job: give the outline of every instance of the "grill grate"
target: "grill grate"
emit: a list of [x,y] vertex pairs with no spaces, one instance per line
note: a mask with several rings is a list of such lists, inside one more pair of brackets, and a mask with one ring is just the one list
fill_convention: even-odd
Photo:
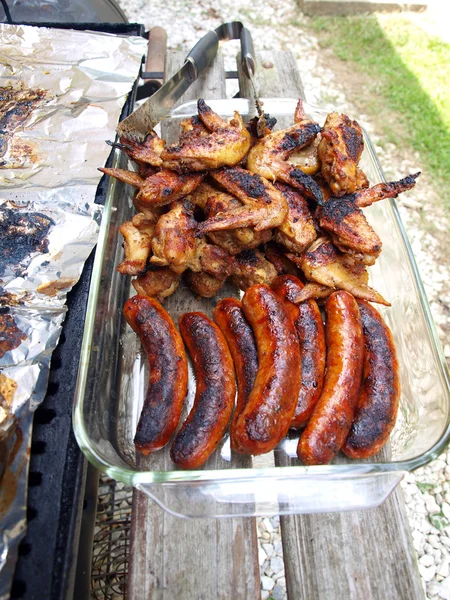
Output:
[[104,476],[100,476],[94,537],[91,578],[91,588],[92,598],[96,600],[118,600],[126,598],[126,587],[128,568],[133,489]]

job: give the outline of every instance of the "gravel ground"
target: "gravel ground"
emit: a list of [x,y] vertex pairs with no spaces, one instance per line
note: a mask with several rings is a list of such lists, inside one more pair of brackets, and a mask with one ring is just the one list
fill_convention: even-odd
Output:
[[[169,48],[188,50],[204,33],[226,21],[241,20],[251,29],[256,50],[290,50],[295,55],[303,80],[308,101],[332,110],[336,108],[358,119],[367,129],[376,145],[381,163],[388,179],[395,179],[420,169],[420,156],[412,152],[401,150],[392,144],[384,145],[377,125],[354,107],[346,96],[341,77],[327,65],[327,51],[320,48],[316,39],[301,26],[306,21],[293,0],[266,0],[263,9],[248,8],[245,0],[237,0],[219,8],[213,0],[195,2],[178,0],[170,3],[160,0],[121,0],[120,4],[130,20],[143,23],[148,29],[158,24],[167,30]],[[407,476],[402,485],[421,575],[428,598],[450,600],[450,452],[446,452],[437,460]],[[398,205],[412,245],[447,359],[450,358],[450,278],[450,259],[443,253],[438,231],[448,231],[448,225],[436,199],[437,195],[426,176],[422,175],[420,182],[414,190],[398,201]],[[279,522],[278,518],[258,519],[259,551],[262,599],[272,598],[280,600],[286,597],[286,589]],[[237,47],[232,44],[225,48],[226,69],[234,69]],[[423,205],[427,205],[427,221],[421,213]],[[434,233],[426,223],[435,225]]]

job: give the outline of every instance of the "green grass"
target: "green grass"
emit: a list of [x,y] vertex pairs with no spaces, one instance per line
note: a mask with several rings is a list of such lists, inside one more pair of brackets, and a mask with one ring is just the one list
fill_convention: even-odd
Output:
[[[405,137],[402,141],[407,143],[420,153],[421,161],[426,167],[431,177],[444,186],[450,185],[450,46],[429,35],[402,15],[380,15],[355,17],[318,17],[311,19],[311,25],[323,47],[331,48],[336,56],[342,60],[352,63],[352,67],[366,75],[367,88],[361,96],[366,99],[364,109],[382,118],[384,107],[394,111],[402,126]],[[384,129],[388,141],[398,141],[398,128],[394,124],[387,122]]]

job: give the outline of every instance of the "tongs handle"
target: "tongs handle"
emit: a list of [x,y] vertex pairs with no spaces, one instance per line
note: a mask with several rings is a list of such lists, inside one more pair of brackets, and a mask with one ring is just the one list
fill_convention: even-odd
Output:
[[256,70],[256,60],[253,42],[251,34],[249,30],[244,26],[241,31],[240,37],[241,47],[241,62],[243,70],[245,75],[250,79],[255,76]]
[[194,82],[198,78],[199,74],[209,66],[213,61],[217,53],[219,42],[219,37],[215,31],[211,31],[199,40],[186,57],[186,62],[190,62],[193,67],[192,77]]

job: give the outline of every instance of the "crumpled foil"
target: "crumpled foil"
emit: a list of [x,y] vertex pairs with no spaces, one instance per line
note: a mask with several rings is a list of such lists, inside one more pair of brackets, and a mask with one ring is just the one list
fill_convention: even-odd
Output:
[[[146,44],[144,39],[95,33],[0,24],[0,454],[0,599],[8,598],[20,541],[26,530],[26,495],[33,412],[45,396],[51,355],[58,342],[66,310],[66,295],[79,279],[84,263],[96,242],[102,207],[94,203],[96,190],[101,175],[96,169],[105,163],[110,150],[104,140],[115,138],[115,129],[121,110],[138,74]],[[26,103],[21,114],[1,110],[7,97],[20,98],[28,94],[38,97],[31,111]]]

